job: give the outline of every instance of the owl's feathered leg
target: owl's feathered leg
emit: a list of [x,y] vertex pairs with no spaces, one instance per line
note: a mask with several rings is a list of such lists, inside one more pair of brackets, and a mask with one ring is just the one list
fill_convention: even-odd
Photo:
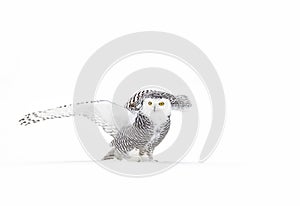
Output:
[[141,148],[143,147],[139,148],[139,156],[143,156],[144,155],[146,151],[145,152],[145,148]]
[[[140,148],[139,151],[139,155],[142,159],[142,161],[153,161],[158,162],[156,159],[155,161],[153,157],[153,153],[154,147],[153,149],[152,144],[147,144],[144,148]],[[143,157],[146,152],[147,157],[145,158],[143,158]]]
[[145,148],[139,148],[139,154],[138,152],[139,157],[143,160],[141,161],[149,161],[148,155],[147,157],[144,157],[144,156],[146,152]]

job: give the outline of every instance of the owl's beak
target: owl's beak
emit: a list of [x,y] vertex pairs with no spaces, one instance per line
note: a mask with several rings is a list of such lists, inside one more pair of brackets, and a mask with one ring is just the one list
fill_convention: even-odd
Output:
[[156,106],[154,106],[154,113],[156,110]]

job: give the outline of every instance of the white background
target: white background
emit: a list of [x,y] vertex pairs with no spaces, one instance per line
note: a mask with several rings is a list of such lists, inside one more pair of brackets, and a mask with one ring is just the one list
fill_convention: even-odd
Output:
[[[46,4],[39,1],[9,1],[0,3],[0,70],[1,99],[0,170],[0,205],[130,205],[134,204],[151,205],[157,204],[219,205],[299,205],[300,164],[299,135],[300,98],[299,93],[300,15],[298,1],[285,0],[279,1],[256,0],[250,1],[155,1],[129,1],[87,1],[80,3],[73,1],[52,1]],[[55,106],[72,101],[73,90],[79,73],[87,58],[97,49],[107,42],[125,34],[147,30],[156,30],[174,33],[192,41],[203,50],[214,64],[222,80],[226,95],[227,107],[226,125],[222,139],[216,151],[205,164],[181,164],[162,174],[146,178],[131,178],[115,175],[92,163],[86,162],[69,162],[73,160],[88,160],[76,137],[72,121],[68,119],[57,122],[53,121],[33,127],[19,127],[16,122],[24,113]]]

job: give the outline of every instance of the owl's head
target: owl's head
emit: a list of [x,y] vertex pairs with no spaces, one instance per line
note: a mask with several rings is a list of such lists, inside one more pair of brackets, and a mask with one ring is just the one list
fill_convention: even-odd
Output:
[[162,113],[166,116],[169,116],[171,113],[172,107],[170,102],[169,99],[163,98],[145,98],[143,101],[142,105],[141,112],[147,116],[150,116],[156,113]]

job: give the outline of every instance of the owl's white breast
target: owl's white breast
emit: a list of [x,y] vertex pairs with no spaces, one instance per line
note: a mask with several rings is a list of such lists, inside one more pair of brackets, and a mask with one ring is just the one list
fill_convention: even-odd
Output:
[[156,111],[158,112],[153,112],[150,116],[151,121],[153,122],[154,128],[154,133],[152,137],[151,136],[151,141],[157,138],[159,138],[160,133],[161,129],[161,125],[165,123],[166,122],[168,117],[167,117],[163,111]]
[[160,127],[160,125],[166,122],[168,118],[163,111],[155,111],[157,112],[152,112],[150,116],[150,119],[153,123],[155,127]]

